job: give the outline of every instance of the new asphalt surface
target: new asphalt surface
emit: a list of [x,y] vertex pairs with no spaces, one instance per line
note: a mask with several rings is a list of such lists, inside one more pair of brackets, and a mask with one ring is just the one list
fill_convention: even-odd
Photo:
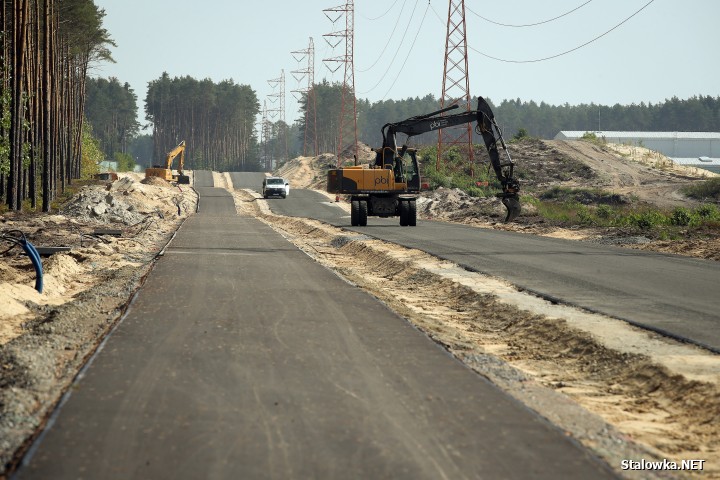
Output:
[[272,210],[281,215],[315,218],[333,225],[412,248],[419,249],[461,265],[469,269],[505,279],[520,288],[537,294],[552,301],[575,306],[621,319],[638,326],[705,347],[720,354],[720,296],[717,291],[720,280],[720,262],[630,249],[592,243],[551,238],[504,231],[478,228],[443,222],[418,220],[417,227],[400,227],[397,218],[369,217],[367,227],[351,227],[349,215],[323,195],[311,190],[296,189],[291,191],[292,202],[280,199],[267,201]]
[[236,215],[231,194],[212,187],[212,177],[196,171],[195,186],[200,195],[199,212],[187,219],[156,265],[125,316],[78,379],[14,478],[24,479],[236,479],[240,478],[501,479],[614,478],[608,467],[548,423],[448,355],[445,351],[373,298],[322,267],[257,219]]

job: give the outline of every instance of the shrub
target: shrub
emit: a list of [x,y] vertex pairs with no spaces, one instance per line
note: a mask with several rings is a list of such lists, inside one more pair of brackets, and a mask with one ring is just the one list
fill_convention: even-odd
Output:
[[689,226],[693,221],[693,214],[687,208],[679,207],[674,209],[670,217],[670,224],[678,226]]
[[529,135],[526,129],[524,128],[520,128],[516,134],[513,137],[514,140],[518,141],[528,137]]
[[596,210],[596,214],[598,218],[605,220],[609,220],[614,214],[614,212],[612,208],[608,205],[602,204],[604,205],[599,205]]
[[648,230],[666,223],[666,216],[657,211],[650,210],[642,212],[629,214],[626,221],[630,224],[644,230]]
[[577,210],[577,217],[580,223],[588,225],[595,223],[592,213],[586,206],[580,205]]
[[683,191],[689,197],[701,200],[708,199],[712,199],[716,201],[720,201],[720,177],[716,177],[711,179],[710,179],[685,188]]
[[628,203],[627,200],[620,195],[612,193],[596,188],[575,188],[555,186],[543,192],[539,197],[544,200],[565,201],[576,202],[587,205],[595,203],[613,205]]
[[696,212],[702,219],[709,220],[720,220],[720,210],[715,205],[711,204],[704,204],[696,208]]

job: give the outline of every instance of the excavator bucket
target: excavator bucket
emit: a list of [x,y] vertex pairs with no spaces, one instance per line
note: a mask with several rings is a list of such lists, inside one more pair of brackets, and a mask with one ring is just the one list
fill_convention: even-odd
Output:
[[515,195],[503,197],[501,201],[507,210],[507,215],[505,219],[505,223],[512,222],[515,218],[519,216],[521,212],[521,206],[519,198]]

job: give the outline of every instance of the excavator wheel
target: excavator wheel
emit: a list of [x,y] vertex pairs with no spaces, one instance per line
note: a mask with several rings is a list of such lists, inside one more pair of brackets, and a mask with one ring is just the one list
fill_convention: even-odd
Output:
[[407,221],[409,226],[416,226],[417,213],[416,212],[416,204],[415,200],[410,200],[408,203],[409,206],[408,213]]
[[410,206],[410,202],[403,200],[399,200],[400,220],[400,226],[408,226],[408,221]]
[[354,226],[358,226],[359,222],[360,212],[360,202],[356,200],[352,200],[351,203],[351,225]]
[[362,200],[358,202],[359,204],[359,218],[358,220],[359,226],[366,226],[367,224],[368,210],[368,202],[366,201],[362,201]]

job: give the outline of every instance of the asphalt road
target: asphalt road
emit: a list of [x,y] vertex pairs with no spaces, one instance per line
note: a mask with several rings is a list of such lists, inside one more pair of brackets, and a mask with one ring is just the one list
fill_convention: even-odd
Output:
[[285,215],[314,218],[377,238],[424,251],[436,256],[450,260],[469,269],[505,279],[522,289],[535,293],[550,300],[605,314],[675,338],[686,340],[720,353],[720,296],[717,291],[720,280],[720,263],[712,261],[581,242],[486,229],[433,221],[418,221],[418,227],[400,227],[397,218],[385,219],[370,216],[367,227],[350,227],[350,219],[345,211],[327,202],[327,197],[314,191],[294,189],[292,202],[280,200],[268,202],[274,212]]
[[197,172],[195,182],[201,196],[199,212],[187,219],[156,265],[125,316],[71,390],[14,478],[24,479],[178,479],[297,478],[447,479],[479,478],[506,479],[614,478],[605,465],[543,420],[454,359],[423,334],[368,295],[322,267],[257,219],[235,215],[232,197],[226,191],[209,187],[212,178]]

